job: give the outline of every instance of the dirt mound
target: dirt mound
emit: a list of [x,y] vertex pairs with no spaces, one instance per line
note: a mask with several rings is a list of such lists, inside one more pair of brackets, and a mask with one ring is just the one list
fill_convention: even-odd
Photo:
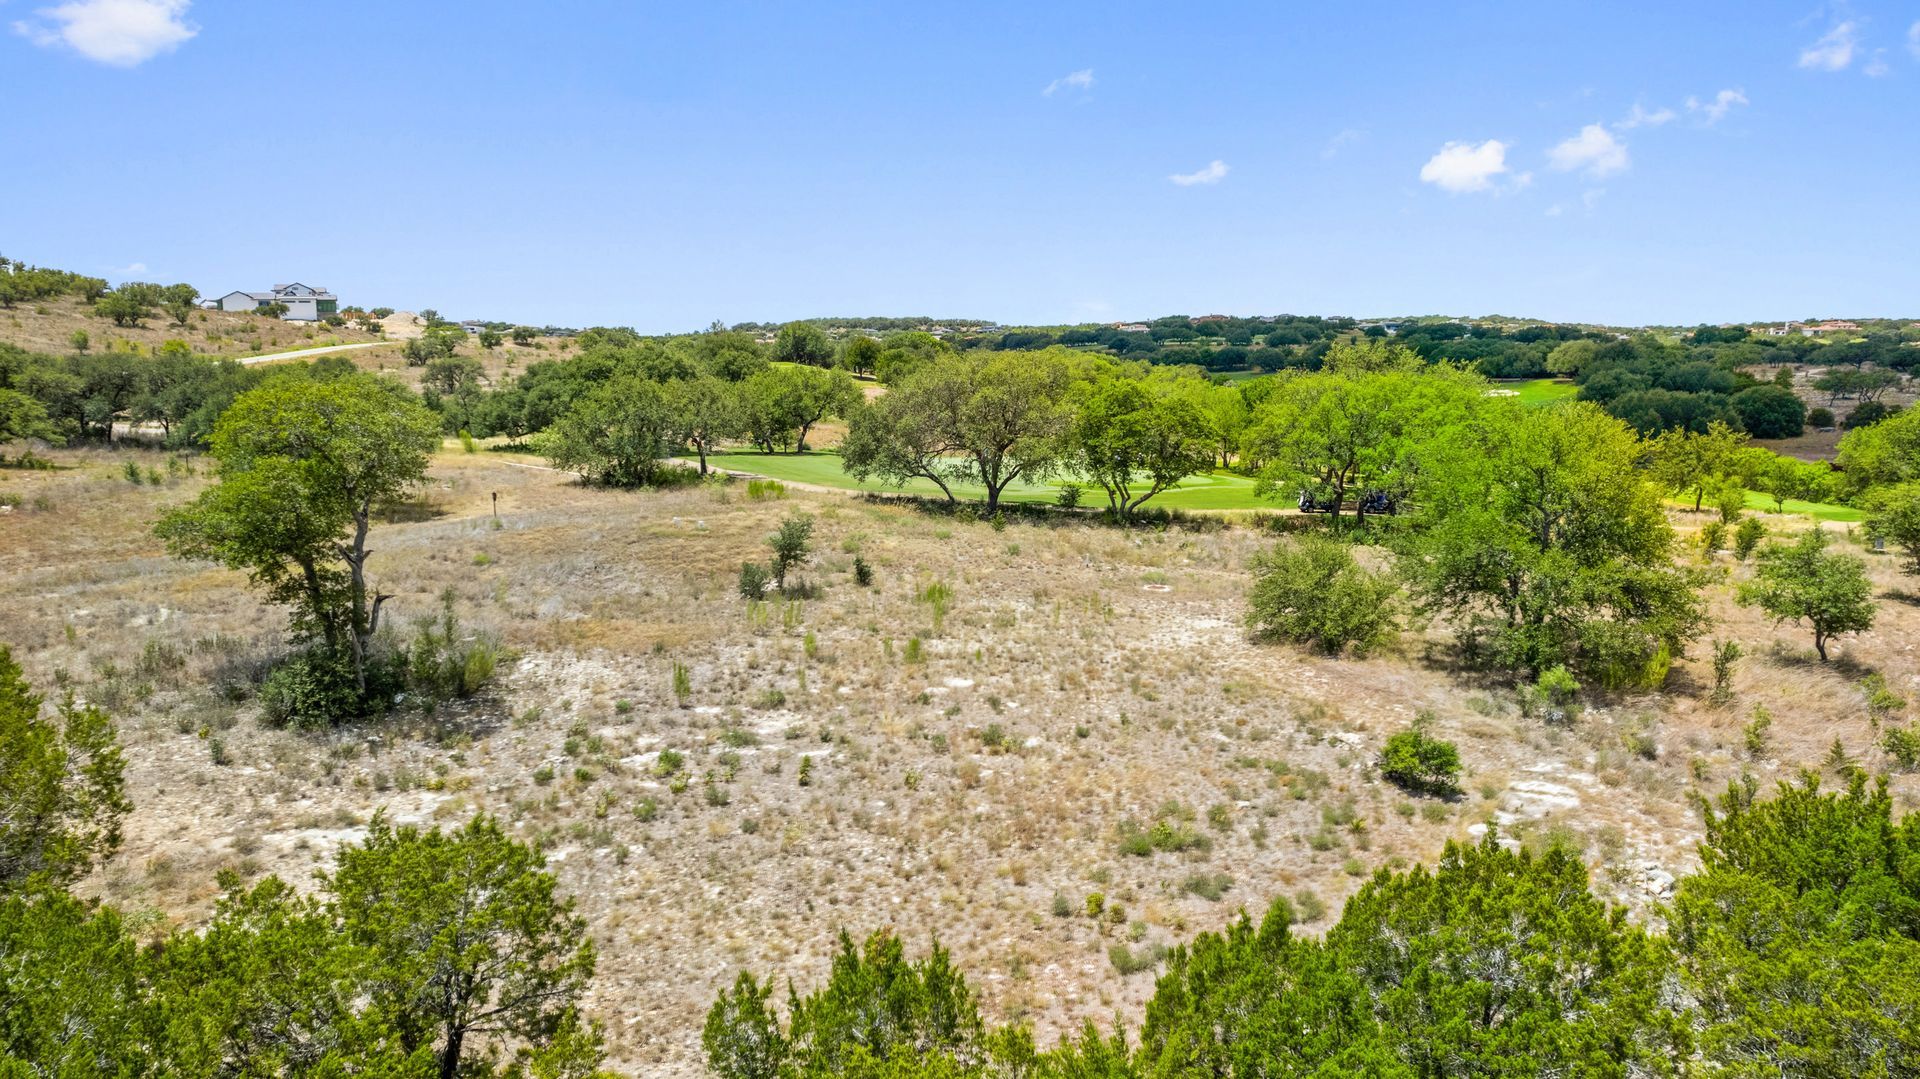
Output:
[[422,336],[426,327],[426,322],[413,312],[397,311],[379,321],[387,337],[398,340],[414,339]]

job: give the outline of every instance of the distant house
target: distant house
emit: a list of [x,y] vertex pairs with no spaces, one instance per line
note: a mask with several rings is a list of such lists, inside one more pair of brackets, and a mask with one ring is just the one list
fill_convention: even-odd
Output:
[[477,320],[463,320],[460,324],[462,329],[467,333],[471,335],[478,335],[488,329],[487,323]]
[[268,304],[277,303],[284,304],[287,309],[282,318],[292,321],[317,321],[338,311],[337,297],[326,290],[296,283],[276,285],[268,292],[235,291],[220,297],[216,304],[219,310],[231,312],[253,311]]
[[1189,321],[1193,324],[1213,323],[1229,321],[1229,316],[1221,314],[1209,314],[1201,316],[1194,317]]
[[1836,332],[1857,332],[1860,328],[1855,322],[1841,320],[1829,320],[1806,327],[1803,332],[1810,336],[1816,334]]
[[1137,323],[1114,323],[1113,328],[1118,331],[1128,333],[1145,333],[1150,332],[1150,328],[1147,324]]

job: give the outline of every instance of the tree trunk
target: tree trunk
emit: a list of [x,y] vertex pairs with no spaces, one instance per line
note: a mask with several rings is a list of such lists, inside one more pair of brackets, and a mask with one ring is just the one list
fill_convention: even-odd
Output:
[[355,532],[347,559],[350,569],[350,642],[357,691],[364,697],[366,690],[366,652],[377,621],[379,603],[375,603],[373,612],[368,615],[364,563],[368,553],[364,545],[370,525],[370,506],[363,503],[357,510],[355,516]]
[[1816,629],[1814,637],[1816,650],[1822,662],[1828,662],[1828,657],[1825,634]]
[[440,1079],[455,1079],[458,1071],[464,1035],[464,1030],[456,1028],[449,1032],[447,1042],[442,1052],[439,1071]]

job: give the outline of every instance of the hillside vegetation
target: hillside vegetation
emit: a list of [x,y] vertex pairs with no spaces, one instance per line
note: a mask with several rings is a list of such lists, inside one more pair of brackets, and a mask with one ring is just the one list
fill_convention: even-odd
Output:
[[[1223,385],[1198,369],[1065,344],[966,348],[921,332],[835,341],[819,326],[647,338],[617,328],[486,341],[433,317],[380,360],[355,352],[246,368],[196,347],[87,350],[0,343],[0,919],[0,1071],[66,1075],[726,1076],[1915,1075],[1920,1057],[1920,410],[1892,409],[1841,434],[1831,467],[1759,446],[1733,389],[1696,424],[1636,425],[1593,385],[1664,376],[1666,354],[1740,342],[1582,341],[1577,399],[1501,393],[1484,368],[1427,357],[1401,335],[1342,333],[1310,365]],[[716,470],[744,459],[810,479],[805,486]]]

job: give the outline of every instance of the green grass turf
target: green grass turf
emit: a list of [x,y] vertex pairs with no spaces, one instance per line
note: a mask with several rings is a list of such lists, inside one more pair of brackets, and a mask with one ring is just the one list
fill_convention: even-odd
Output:
[[[940,498],[935,484],[918,478],[899,488],[874,480],[862,484],[841,470],[839,455],[831,452],[817,451],[798,455],[732,451],[709,458],[715,467],[751,473],[775,479],[848,490],[906,493]],[[1201,510],[1241,510],[1287,508],[1290,500],[1261,499],[1254,494],[1255,480],[1230,473],[1216,472],[1190,478],[1147,502],[1149,507]],[[1861,511],[1846,506],[1788,500],[1785,513],[1841,522],[1859,522],[1866,516]],[[1017,482],[1002,495],[1007,501],[1052,503],[1068,478],[1059,478],[1039,483]],[[1773,513],[1771,497],[1748,491],[1746,502],[1749,509]],[[953,491],[960,499],[983,500],[985,491],[976,484],[956,484]],[[1083,506],[1104,506],[1104,494],[1096,486],[1084,483]],[[1669,504],[1691,510],[1691,501],[1669,500]]]
[[1496,390],[1516,391],[1521,404],[1536,405],[1549,403],[1574,397],[1578,391],[1578,386],[1569,381],[1553,379],[1535,379],[1531,380],[1504,380],[1493,383]]
[[[710,458],[712,464],[721,468],[752,473],[784,481],[801,482],[842,489],[877,492],[895,492],[940,497],[939,488],[928,480],[916,479],[899,488],[874,480],[863,484],[841,471],[839,455],[829,452],[811,452],[799,455],[732,452]],[[1255,480],[1238,475],[1218,472],[1191,478],[1151,499],[1146,506],[1183,509],[1269,509],[1281,506],[1281,502],[1258,499],[1254,493]],[[1053,503],[1068,477],[1036,483],[1017,481],[1002,494],[1007,501]],[[1096,486],[1083,484],[1082,506],[1104,505],[1105,495]],[[962,499],[984,499],[984,489],[974,484],[956,484],[953,492]]]
[[[1853,507],[1835,504],[1815,503],[1789,499],[1784,504],[1784,513],[1791,515],[1805,515],[1821,520],[1849,523],[1860,522],[1866,520],[1866,513]],[[1771,496],[1749,490],[1745,495],[1745,505],[1747,509],[1765,513],[1775,513],[1775,503]],[[1668,504],[1690,511],[1693,507],[1692,499],[1668,499]],[[1709,505],[1702,517],[1713,512]]]

